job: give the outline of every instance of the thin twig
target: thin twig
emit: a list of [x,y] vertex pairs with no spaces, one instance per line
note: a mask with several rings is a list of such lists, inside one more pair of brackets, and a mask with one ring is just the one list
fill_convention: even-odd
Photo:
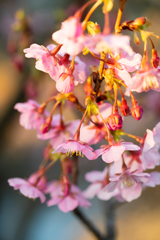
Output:
[[92,232],[94,236],[96,236],[98,240],[105,240],[104,236],[102,236],[100,232],[96,228],[90,220],[86,218],[86,217],[81,211],[79,208],[77,208],[72,212],[78,217],[79,221],[80,219],[82,223],[83,222],[84,225]]

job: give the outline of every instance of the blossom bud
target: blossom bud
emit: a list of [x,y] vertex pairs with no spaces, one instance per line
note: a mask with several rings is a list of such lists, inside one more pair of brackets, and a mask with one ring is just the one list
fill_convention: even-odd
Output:
[[135,98],[132,93],[131,91],[131,100],[133,108],[132,107],[131,112],[132,116],[136,119],[134,120],[140,120],[141,119],[143,114],[143,110],[141,106],[139,106]]
[[121,116],[118,111],[118,107],[115,107],[113,106],[112,114],[108,117],[107,122],[110,130],[116,131],[114,130],[118,129],[121,129],[122,127],[123,121]]
[[50,128],[50,124],[49,124],[45,122],[41,125],[40,129],[43,135],[44,134],[48,132]]
[[90,21],[88,22],[87,23],[87,27],[88,33],[92,35],[92,36],[96,36],[94,35],[101,33],[101,29],[98,23],[95,23],[91,21]]
[[127,102],[126,99],[122,98],[122,102],[120,107],[122,115],[125,116],[131,115],[130,109],[128,105],[127,106]]
[[157,51],[154,49],[152,49],[152,56],[151,60],[150,60],[153,67],[156,68],[158,67],[160,59],[158,56]]
[[140,120],[142,118],[143,112],[143,108],[140,106],[136,106],[138,107],[135,107],[131,109],[131,113],[135,120]]
[[146,22],[146,18],[145,17],[141,17],[136,19],[135,19],[132,24],[136,26],[141,26],[145,24]]
[[86,95],[90,95],[91,94],[93,90],[92,85],[92,79],[90,75],[87,80],[87,82],[85,86],[84,85],[84,90],[86,94]]
[[50,124],[52,119],[51,115],[50,117],[46,118],[45,122],[43,123],[42,124],[40,128],[40,129],[43,135],[44,134],[48,132],[50,128]]

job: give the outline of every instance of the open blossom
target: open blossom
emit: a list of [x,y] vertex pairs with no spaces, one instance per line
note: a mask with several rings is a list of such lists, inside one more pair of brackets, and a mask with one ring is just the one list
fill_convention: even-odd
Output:
[[138,69],[139,69],[141,63],[142,57],[141,55],[137,53],[137,54],[133,52],[132,55],[127,54],[129,53],[123,52],[121,53],[116,55],[115,57],[117,61],[118,64],[120,65],[122,69],[121,70],[115,67],[114,68],[114,74],[116,78],[124,81],[127,86],[129,86],[131,83],[131,77],[129,73],[130,72],[132,72]]
[[84,42],[85,38],[83,34],[82,26],[78,18],[76,17],[71,17],[66,20],[67,21],[62,22],[61,27],[61,29],[52,34],[52,39],[58,43],[63,45],[65,52],[69,54],[70,55],[77,55],[83,50],[84,46]]
[[[80,140],[84,142],[86,142],[90,145],[95,144],[102,140],[105,137],[106,133],[104,125],[102,122],[102,121],[98,114],[97,116],[92,117],[93,121],[98,124],[94,124],[91,122],[87,125],[82,124],[80,132]],[[103,104],[99,106],[99,110],[104,119],[107,119],[110,114],[111,114],[112,110],[112,105],[109,103],[103,103]]]
[[[14,178],[8,179],[8,182],[10,186],[14,187],[14,190],[19,190],[25,196],[29,198],[30,198],[34,199],[39,197],[41,201],[41,203],[44,203],[46,198],[43,192],[44,192],[45,188],[46,188],[46,184],[47,180],[45,176],[44,175],[40,177],[40,176],[42,173],[43,172],[39,171],[38,172],[31,175],[28,180],[26,180],[19,178]],[[40,179],[37,178],[41,177],[40,178]]]
[[102,144],[101,149],[97,149],[95,152],[96,158],[101,155],[102,155],[103,162],[104,161],[108,163],[110,163],[114,161],[117,161],[121,159],[121,156],[125,150],[136,151],[140,149],[140,147],[130,142],[118,142],[112,145],[103,145]]
[[21,112],[20,119],[20,125],[24,127],[26,129],[36,129],[40,128],[40,127],[45,120],[48,115],[49,117],[49,112],[45,110],[43,113],[39,113],[38,110],[40,106],[36,101],[32,100],[29,100],[25,103],[17,103],[14,107],[14,109],[19,110],[17,111]]
[[75,154],[83,157],[83,153],[89,160],[94,160],[95,158],[95,154],[93,150],[94,149],[90,147],[90,146],[83,142],[74,140],[67,140],[66,142],[58,146],[55,151],[52,152],[53,154],[57,152],[67,153],[65,154],[73,156],[72,155],[75,153],[77,153]]
[[115,191],[115,190],[117,187],[120,192],[120,194],[123,199],[129,202],[133,200],[138,198],[141,195],[142,189],[143,184],[147,183],[149,180],[150,174],[146,173],[140,173],[130,172],[130,170],[127,170],[118,176],[111,177],[109,178],[110,182],[105,188],[104,191],[109,192]]
[[52,79],[56,81],[56,87],[59,92],[63,93],[67,93],[71,92],[78,83],[82,83],[86,80],[85,63],[81,61],[79,57],[76,56],[75,59],[74,66],[74,70],[72,70],[71,66],[70,66],[72,58],[67,54],[65,54],[64,47],[61,47],[61,49],[59,49],[58,53],[54,54],[54,50],[59,46],[57,46],[53,44],[48,45],[47,48],[40,46],[37,44],[33,44],[29,47],[31,48],[24,49],[25,55],[26,57],[31,58],[35,58],[39,60],[36,63],[36,68],[49,74]]
[[130,46],[130,37],[128,36],[116,35],[110,34],[108,35],[98,34],[94,36],[88,36],[86,39],[85,46],[91,51],[96,54],[100,54],[102,52],[106,52],[107,54],[108,50],[110,50],[118,53],[122,51],[122,50],[126,52],[130,55],[134,54],[133,53],[133,51],[131,47]]
[[73,184],[65,185],[63,182],[59,181],[52,181],[48,186],[46,190],[46,193],[50,193],[51,199],[47,202],[47,206],[57,205],[55,204],[57,204],[60,210],[66,213],[75,209],[76,207],[81,206],[87,208],[92,204],[90,202],[86,200],[81,191],[77,186]]
[[95,171],[89,172],[85,175],[85,179],[91,183],[85,191],[83,191],[83,193],[85,197],[90,199],[97,195],[98,198],[102,200],[108,200],[114,196],[117,196],[119,193],[118,189],[112,192],[106,192],[106,190],[104,194],[104,190],[105,188],[109,182],[106,177],[109,170],[109,172],[108,176],[112,177],[111,176],[113,175],[114,169],[113,165],[112,164],[111,170],[106,167],[103,171]]
[[158,123],[152,131],[148,129],[146,130],[147,134],[144,141],[144,145],[143,146],[141,159],[143,164],[144,169],[149,168],[149,169],[153,169],[156,166],[160,164],[160,155],[159,151],[160,145],[160,123]]
[[129,85],[125,94],[129,96],[130,95],[130,91],[135,91],[139,93],[144,91],[146,92],[150,90],[151,89],[160,92],[160,67],[156,68],[152,68],[148,66],[148,70],[144,71],[141,70],[136,73],[132,78],[131,84]]
[[39,132],[37,137],[40,139],[45,140],[46,140],[50,139],[50,143],[53,148],[54,149],[55,149],[61,144],[74,137],[74,134],[78,127],[80,122],[80,120],[76,120],[71,122],[72,121],[69,121],[65,123],[61,124],[60,116],[58,114],[56,118],[55,116],[56,116],[55,114],[52,120],[50,129],[47,133],[41,134],[43,133]]

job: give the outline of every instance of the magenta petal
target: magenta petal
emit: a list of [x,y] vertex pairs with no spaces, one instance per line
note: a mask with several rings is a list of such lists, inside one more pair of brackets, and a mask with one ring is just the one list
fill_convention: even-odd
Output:
[[58,204],[59,209],[64,212],[67,213],[69,211],[71,211],[75,209],[79,204],[78,200],[70,196],[65,196],[67,197],[64,197],[62,201]]

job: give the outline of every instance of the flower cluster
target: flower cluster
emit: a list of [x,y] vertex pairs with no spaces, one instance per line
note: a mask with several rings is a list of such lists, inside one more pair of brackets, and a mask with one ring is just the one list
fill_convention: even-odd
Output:
[[[160,146],[160,121],[151,132],[148,128],[143,138],[126,133],[122,130],[124,118],[131,115],[137,121],[141,119],[143,114],[143,108],[138,103],[132,92],[145,92],[151,90],[160,91],[160,76],[159,59],[154,45],[150,37],[153,33],[144,31],[148,21],[144,18],[140,18],[120,24],[120,15],[117,16],[115,28],[115,34],[111,34],[105,28],[102,33],[98,23],[88,21],[92,12],[102,3],[106,7],[106,1],[101,0],[97,0],[82,22],[81,19],[85,6],[77,11],[74,16],[70,17],[62,23],[60,29],[52,34],[52,39],[58,44],[51,44],[46,47],[34,43],[28,48],[24,49],[26,58],[36,58],[35,68],[48,74],[56,83],[57,94],[49,98],[44,103],[40,104],[33,100],[29,100],[25,103],[17,103],[14,108],[21,113],[20,118],[20,124],[26,129],[36,129],[38,138],[42,140],[50,140],[44,152],[44,159],[38,170],[34,173],[26,180],[18,178],[9,179],[8,182],[15,190],[19,189],[22,194],[33,199],[39,197],[42,203],[45,201],[45,194],[50,194],[51,199],[47,201],[47,206],[58,205],[59,209],[64,212],[72,211],[78,206],[88,208],[91,204],[86,198],[92,199],[95,195],[102,200],[108,200],[114,196],[118,201],[131,201],[139,197],[143,189],[147,186],[154,187],[160,184],[160,173],[154,171],[149,173],[144,172],[149,169],[153,169],[159,164],[160,154],[159,150]],[[91,183],[87,189],[83,192],[77,185],[77,176],[78,168],[77,159],[84,156],[89,160],[94,160],[100,157],[105,162],[106,166],[103,171],[95,171],[87,173],[85,179]],[[132,31],[140,33],[144,44],[144,54],[143,56],[133,51],[130,45],[130,37],[117,34],[123,29],[128,29]],[[72,102],[83,114],[82,119],[78,119],[66,122],[63,113],[64,104],[68,101]],[[62,167],[62,171],[60,175],[60,179],[47,183],[46,172],[58,159]],[[83,84],[86,95],[83,107],[79,102],[76,96],[72,92],[77,84]],[[92,54],[92,63],[90,67],[86,61],[82,61],[78,55],[82,53],[85,55]],[[147,48],[147,40],[152,42],[152,57],[150,63]],[[120,137],[126,135],[136,140],[139,143],[126,142]],[[95,145],[102,140],[107,142],[96,150],[89,145]],[[48,103],[53,100],[55,103],[50,113],[46,108]],[[131,97],[132,108],[129,108],[125,95]],[[59,108],[59,114],[54,114],[55,108]],[[90,69],[91,73],[87,76],[86,68]],[[121,95],[121,100],[118,100],[118,90]],[[126,88],[125,93],[122,92],[124,86]],[[89,1],[86,7],[94,1]]]

